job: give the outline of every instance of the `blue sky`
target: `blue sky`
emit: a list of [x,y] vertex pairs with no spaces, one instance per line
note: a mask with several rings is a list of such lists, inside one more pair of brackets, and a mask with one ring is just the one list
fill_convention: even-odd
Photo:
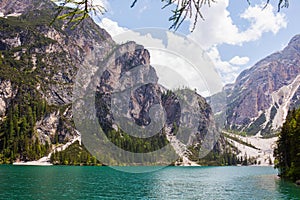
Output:
[[[232,82],[242,70],[252,66],[261,59],[272,53],[283,49],[294,35],[300,34],[299,18],[300,14],[300,1],[290,1],[290,8],[283,8],[278,14],[277,9],[277,0],[272,2],[266,9],[262,10],[264,0],[252,0],[250,7],[246,0],[238,1],[230,0],[218,0],[217,3],[213,3],[211,7],[205,6],[202,9],[205,21],[199,20],[196,28],[194,32],[190,33],[189,28],[192,21],[186,20],[177,31],[195,40],[207,53],[215,65],[218,72],[221,76],[224,84]],[[119,33],[124,29],[134,29],[148,27],[159,27],[167,30],[171,24],[168,20],[171,14],[171,8],[161,9],[163,5],[160,0],[138,0],[134,8],[130,8],[132,1],[116,0],[105,1],[108,12],[98,20],[103,22],[99,24],[106,29],[112,35]]]

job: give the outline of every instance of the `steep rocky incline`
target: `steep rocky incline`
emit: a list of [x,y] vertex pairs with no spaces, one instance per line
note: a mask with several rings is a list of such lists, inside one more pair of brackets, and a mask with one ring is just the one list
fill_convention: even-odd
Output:
[[[199,147],[203,144],[208,146],[202,148],[208,148],[213,149],[213,145],[218,141],[213,136],[218,136],[217,128],[215,127],[211,109],[203,97],[190,90],[180,91],[171,91],[158,84],[158,78],[155,70],[150,64],[150,56],[148,51],[143,47],[133,42],[129,42],[118,47],[104,65],[106,68],[100,76],[97,84],[96,99],[96,114],[99,122],[103,130],[115,145],[130,152],[139,153],[145,153],[154,151],[163,148],[168,140],[178,155],[183,161],[183,165],[195,165],[195,162],[191,161],[190,157],[199,155],[193,155],[189,148]],[[183,131],[180,127],[184,127],[189,131]],[[140,134],[132,136],[131,133]],[[214,149],[220,153],[220,149]],[[148,147],[149,142],[152,147]],[[209,134],[212,138],[207,137]]]
[[251,68],[244,71],[239,75],[234,85],[226,87],[228,95],[227,98],[227,128],[245,132],[249,134],[255,134],[259,133],[262,135],[276,132],[282,125],[289,109],[295,107],[299,106],[300,98],[300,35],[296,35],[282,51],[273,54],[263,59],[257,63]]
[[[16,159],[27,160],[35,159],[46,152],[35,152],[36,156],[30,157],[31,148],[35,149],[38,145],[46,145],[66,142],[78,135],[73,122],[71,109],[73,86],[78,69],[85,63],[92,60],[95,66],[102,61],[115,44],[108,33],[96,25],[91,19],[87,19],[75,29],[58,20],[51,26],[49,25],[55,15],[55,4],[47,0],[19,0],[13,1],[1,0],[0,5],[0,129],[0,164],[3,156],[6,163]],[[18,147],[11,151],[13,145]],[[22,126],[28,127],[22,131]],[[27,136],[30,142],[26,140]]]

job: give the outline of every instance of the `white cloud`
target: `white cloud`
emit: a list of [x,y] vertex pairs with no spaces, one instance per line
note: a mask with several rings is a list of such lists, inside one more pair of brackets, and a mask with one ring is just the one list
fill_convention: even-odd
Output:
[[141,30],[142,29],[131,30],[127,28],[119,26],[118,23],[107,18],[103,18],[100,23],[98,23],[100,27],[105,29],[112,37],[115,42],[120,43],[124,43],[128,41],[134,41],[139,44],[141,44],[148,47],[148,48],[155,47],[165,48],[164,45],[160,39],[156,39],[152,37],[150,33],[143,35],[137,31]]
[[[205,48],[209,48],[215,44],[228,43],[233,43],[234,38],[232,38],[238,34],[238,29],[233,23],[230,17],[230,13],[225,9],[228,7],[228,0],[221,0],[216,3],[212,4],[211,8],[203,7],[202,12],[205,17],[205,21],[199,21],[196,26],[195,31],[188,36],[194,39],[198,42]],[[193,22],[191,22],[192,27]]]
[[189,36],[200,44],[203,48],[207,50],[218,71],[221,75],[225,83],[234,81],[239,71],[238,65],[244,65],[248,63],[250,59],[247,57],[241,57],[237,55],[228,61],[223,61],[218,50],[218,46],[222,44],[237,45],[241,45],[246,42],[255,41],[260,39],[264,33],[270,32],[276,34],[281,29],[287,27],[287,22],[284,13],[277,13],[270,3],[264,10],[262,4],[258,5],[250,6],[240,15],[240,18],[248,21],[250,25],[243,31],[239,29],[232,19],[228,10],[229,0],[219,0],[218,2],[211,5],[211,7],[203,7],[202,11],[205,21],[199,21],[194,31]]
[[103,18],[100,23],[98,23],[101,28],[103,28],[113,37],[125,32],[129,30],[126,28],[120,27],[117,22],[115,22],[107,18]]
[[249,61],[250,60],[249,57],[244,57],[236,56],[232,58],[229,62],[230,64],[237,65],[246,65]]
[[268,5],[265,9],[262,10],[263,5],[256,5],[253,7],[249,7],[241,16],[241,18],[243,18],[251,22],[251,25],[249,29],[242,33],[241,34],[242,41],[251,41],[259,39],[262,35],[263,33],[267,32],[271,32],[275,35],[281,28],[286,28],[287,24],[287,22],[283,13],[275,13],[273,8],[272,5]]
[[208,55],[211,59],[220,75],[222,79],[223,84],[232,83],[238,75],[240,71],[240,68],[231,64],[230,62],[222,60],[218,49],[217,50],[217,46],[212,46],[207,52]]
[[189,36],[199,42],[204,48],[208,48],[214,45],[221,44],[241,45],[242,43],[257,40],[261,37],[263,33],[270,32],[276,34],[281,28],[285,28],[287,26],[287,22],[283,13],[276,13],[272,5],[268,5],[264,10],[262,5],[249,6],[241,15],[241,18],[249,21],[250,25],[245,31],[240,31],[233,21],[227,8],[230,0],[221,0],[216,3],[212,4],[212,6],[208,8],[204,6],[202,12],[205,17],[205,21],[199,21],[193,33],[192,32]]

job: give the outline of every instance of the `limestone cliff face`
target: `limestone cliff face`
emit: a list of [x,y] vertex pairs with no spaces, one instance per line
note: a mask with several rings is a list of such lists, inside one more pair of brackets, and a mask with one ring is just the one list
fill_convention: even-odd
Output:
[[282,125],[289,109],[293,107],[299,106],[300,74],[300,35],[297,35],[292,38],[287,47],[282,50],[271,55],[260,61],[251,68],[242,72],[238,77],[234,85],[228,90],[227,124],[227,128],[235,129],[253,134],[261,133],[262,135],[276,132]]
[[[108,66],[101,76],[100,82],[97,88],[98,88],[96,95],[100,96],[99,104],[104,104],[111,107],[112,93],[119,94],[119,98],[115,98],[115,104],[121,106],[114,106],[118,109],[129,108],[128,111],[118,110],[125,116],[131,117],[139,125],[147,125],[150,123],[149,114],[149,108],[154,104],[161,104],[160,95],[161,97],[161,92],[157,83],[158,78],[154,69],[150,64],[150,56],[148,51],[141,46],[133,42],[129,42],[117,48],[105,66]],[[111,108],[108,108],[108,113],[98,110],[98,116],[101,120],[108,119],[112,119]],[[135,90],[128,94],[125,92],[130,89]],[[122,106],[124,102],[126,106]]]
[[[103,60],[114,44],[109,34],[103,29],[99,27],[90,19],[86,20],[75,29],[72,29],[63,22],[58,20],[51,27],[49,24],[56,14],[55,5],[51,1],[45,0],[38,1],[34,0],[28,0],[8,1],[4,0],[0,2],[0,128],[3,132],[0,136],[0,149],[9,146],[6,142],[10,137],[5,127],[8,119],[8,112],[17,113],[14,121],[20,120],[19,125],[15,124],[15,128],[12,132],[17,133],[21,122],[26,116],[28,109],[33,116],[34,123],[30,122],[26,119],[24,123],[28,124],[32,130],[28,136],[33,140],[39,139],[42,144],[53,142],[65,142],[78,135],[77,131],[72,120],[72,113],[71,104],[73,100],[72,94],[75,77],[79,68],[83,66],[83,63],[93,60],[95,66]],[[21,159],[30,159],[25,157],[20,156]],[[3,142],[5,136],[5,145]]]
[[[0,9],[5,15],[11,13],[18,13],[22,16],[16,17],[1,18],[0,47],[1,50],[7,50],[13,53],[14,60],[28,62],[28,65],[20,68],[22,71],[31,70],[31,73],[38,73],[39,78],[42,79],[41,83],[38,87],[42,86],[40,90],[46,98],[48,103],[58,105],[67,104],[71,102],[72,84],[78,68],[82,65],[85,60],[93,60],[97,62],[101,61],[114,43],[108,33],[104,30],[100,28],[90,19],[88,19],[82,23],[75,30],[68,27],[61,21],[57,21],[53,26],[49,26],[49,22],[54,18],[55,10],[55,5],[47,0],[38,1],[32,0],[10,1],[3,0],[0,4]],[[5,58],[5,54],[1,56]]]
[[[150,56],[148,51],[144,47],[132,42],[128,42],[116,48],[108,60],[103,64],[106,68],[103,72],[97,84],[96,99],[96,114],[99,122],[103,130],[106,134],[111,136],[112,132],[117,132],[112,138],[130,138],[122,143],[128,143],[135,140],[136,138],[124,134],[128,133],[148,139],[155,143],[155,139],[162,140],[166,139],[170,141],[177,154],[184,160],[189,160],[189,156],[194,156],[188,149],[204,144],[206,149],[213,150],[213,145],[219,141],[214,149],[220,153],[224,147],[224,143],[219,140],[218,130],[215,126],[212,112],[210,107],[204,98],[190,90],[174,91],[167,90],[162,86],[158,84],[158,78],[154,68],[150,64]],[[145,129],[150,131],[153,135],[147,135],[140,130]],[[144,152],[143,147],[132,150],[139,153]],[[146,152],[151,151],[156,149],[145,149]],[[119,139],[114,142],[118,143]],[[125,150],[131,151],[131,149]]]

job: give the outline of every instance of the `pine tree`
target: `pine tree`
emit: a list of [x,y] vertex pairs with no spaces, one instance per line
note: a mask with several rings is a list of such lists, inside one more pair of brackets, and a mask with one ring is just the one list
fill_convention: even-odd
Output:
[[283,178],[287,179],[294,180],[300,179],[300,122],[300,109],[296,110],[289,111],[286,121],[283,125],[282,129],[279,135],[279,138],[277,142],[277,146],[274,151],[274,155],[276,159],[275,162],[275,167],[279,169],[279,175]]

